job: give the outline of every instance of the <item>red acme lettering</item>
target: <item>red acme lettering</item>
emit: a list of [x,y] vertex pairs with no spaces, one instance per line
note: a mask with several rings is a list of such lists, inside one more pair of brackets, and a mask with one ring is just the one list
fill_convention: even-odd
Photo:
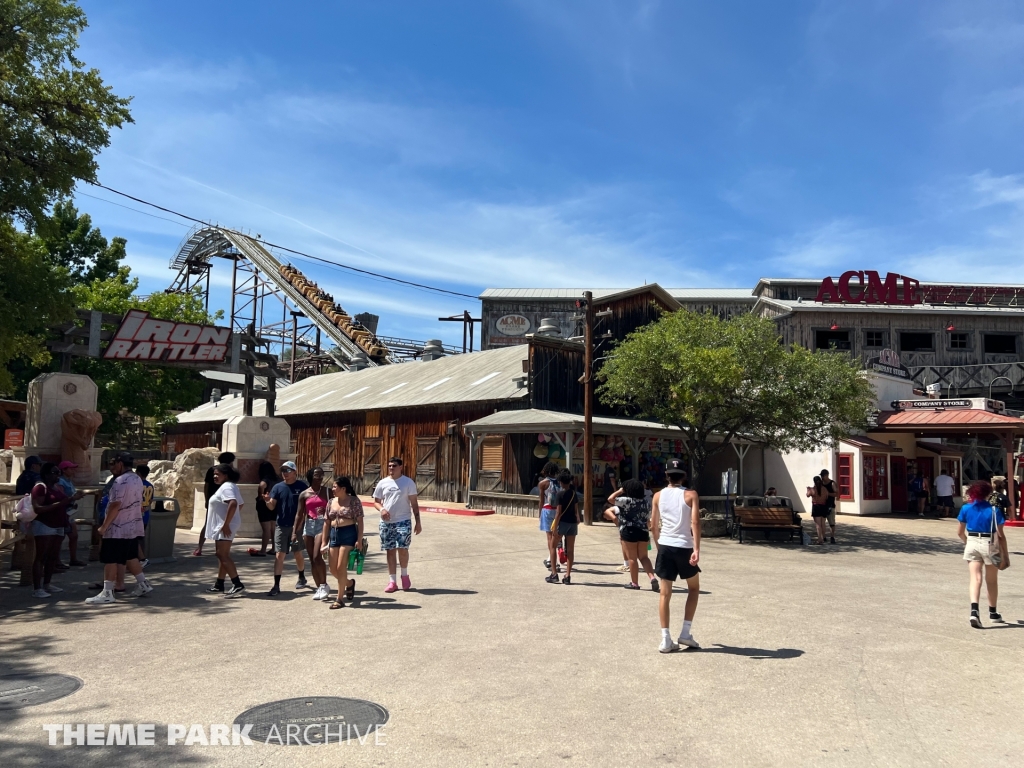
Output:
[[851,270],[843,273],[836,282],[832,277],[827,277],[822,281],[815,299],[818,303],[887,304],[912,305],[921,303],[920,287],[919,281],[896,273],[888,273],[883,281],[877,272],[872,270],[856,271]]
[[103,359],[142,362],[182,363],[225,362],[232,331],[228,328],[208,326],[149,318],[149,313],[139,310],[131,310],[124,317],[103,355]]

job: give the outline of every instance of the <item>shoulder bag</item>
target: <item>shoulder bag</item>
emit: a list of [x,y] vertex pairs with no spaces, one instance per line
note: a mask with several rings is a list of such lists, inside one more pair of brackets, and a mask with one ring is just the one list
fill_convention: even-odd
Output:
[[995,506],[992,506],[989,547],[989,554],[995,566],[1000,570],[1005,570],[1010,567],[1010,560],[1006,541],[1001,535],[996,520],[996,515],[999,508]]

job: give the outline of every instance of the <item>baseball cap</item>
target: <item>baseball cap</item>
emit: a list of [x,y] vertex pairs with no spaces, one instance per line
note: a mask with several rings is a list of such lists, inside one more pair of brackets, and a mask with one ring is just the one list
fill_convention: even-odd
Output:
[[33,455],[26,458],[24,465],[26,468],[31,466],[35,464],[41,464],[43,463],[40,457],[35,455]]
[[681,459],[674,458],[667,461],[665,470],[666,474],[679,474],[686,473],[686,469]]
[[61,470],[69,469],[73,468],[77,468],[79,466],[77,464],[71,461],[63,461],[58,464],[58,468]]
[[134,457],[130,452],[125,451],[114,454],[111,458],[111,462],[120,462],[129,467],[134,466]]
[[281,470],[297,471],[297,467],[295,463],[291,461],[286,461],[281,466]]

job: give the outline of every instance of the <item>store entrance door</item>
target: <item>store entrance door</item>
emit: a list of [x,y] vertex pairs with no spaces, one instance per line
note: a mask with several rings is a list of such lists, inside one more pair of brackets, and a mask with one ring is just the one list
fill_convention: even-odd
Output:
[[893,513],[904,513],[908,511],[908,495],[906,458],[902,456],[890,456],[891,478],[891,508]]

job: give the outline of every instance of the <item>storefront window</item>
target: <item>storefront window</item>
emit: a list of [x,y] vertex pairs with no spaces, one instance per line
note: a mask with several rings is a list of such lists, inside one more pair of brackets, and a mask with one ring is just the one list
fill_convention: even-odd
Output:
[[941,469],[946,472],[949,476],[953,478],[958,493],[962,484],[961,471],[961,461],[957,458],[941,458]]
[[863,454],[863,487],[865,500],[883,500],[888,499],[888,488],[887,455]]
[[853,500],[852,472],[853,454],[843,453],[838,454],[838,471],[837,482],[840,500]]

